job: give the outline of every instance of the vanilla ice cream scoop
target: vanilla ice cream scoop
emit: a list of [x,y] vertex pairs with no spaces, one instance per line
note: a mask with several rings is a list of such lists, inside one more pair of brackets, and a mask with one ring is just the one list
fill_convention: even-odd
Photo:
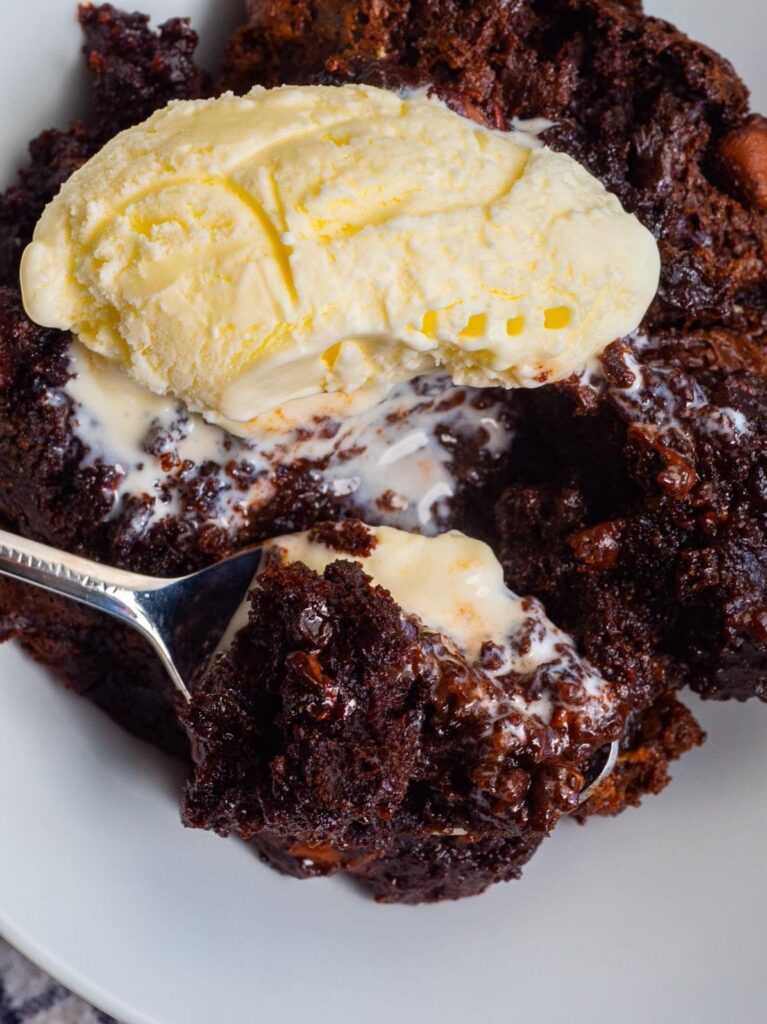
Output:
[[43,214],[22,260],[22,290],[28,315],[41,325],[74,331],[86,346],[120,364],[136,380],[155,392],[177,396],[209,418],[245,434],[251,419],[294,400],[372,394],[430,369],[443,368],[460,384],[530,386],[567,377],[616,338],[635,330],[656,292],[660,258],[652,235],[578,163],[519,132],[492,132],[419,93],[403,95],[355,84],[338,87],[285,87],[204,101],[176,102],[116,137],[69,179]]

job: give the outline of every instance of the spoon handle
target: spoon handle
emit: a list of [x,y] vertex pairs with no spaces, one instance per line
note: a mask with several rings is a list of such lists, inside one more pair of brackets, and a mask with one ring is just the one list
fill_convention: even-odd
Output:
[[97,563],[10,533],[0,530],[0,574],[25,582],[133,622],[134,618],[135,594],[152,588],[158,581]]
[[0,574],[73,600],[105,613],[126,623],[138,630],[151,642],[168,668],[176,685],[185,697],[189,695],[170,658],[166,645],[146,611],[147,599],[151,594],[169,587],[173,581],[158,579],[113,568],[0,530]]

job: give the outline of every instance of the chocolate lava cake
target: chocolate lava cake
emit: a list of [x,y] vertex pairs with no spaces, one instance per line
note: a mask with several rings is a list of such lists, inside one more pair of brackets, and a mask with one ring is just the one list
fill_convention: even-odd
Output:
[[[31,163],[0,203],[0,520],[6,529],[124,568],[170,577],[194,570],[256,541],[348,519],[399,526],[397,497],[384,490],[364,497],[339,485],[338,470],[358,456],[358,443],[287,458],[257,453],[221,433],[213,461],[184,457],[190,417],[178,407],[149,422],[142,446],[159,479],[143,491],[122,463],[90,445],[77,395],[77,358],[70,335],[34,325],[23,312],[18,283],[19,259],[43,208],[66,178],[115,134],[172,100],[285,83],[364,81],[392,88],[423,86],[469,117],[502,129],[515,119],[546,118],[545,142],[582,162],[656,235],[664,264],[658,295],[636,335],[616,341],[577,378],[531,390],[476,391],[439,385],[418,387],[391,414],[392,429],[411,416],[429,417],[437,458],[453,482],[449,499],[430,511],[435,530],[459,529],[492,545],[513,591],[542,602],[549,619],[573,639],[578,654],[609,684],[614,715],[590,733],[576,711],[543,730],[529,721],[516,745],[507,745],[466,707],[467,687],[488,687],[487,677],[405,613],[348,560],[317,573],[298,565],[269,567],[253,592],[250,621],[202,678],[181,726],[174,694],[148,647],[134,634],[82,607],[0,579],[0,637],[17,637],[30,653],[131,731],[188,758],[190,733],[197,763],[183,806],[189,824],[243,834],[278,869],[300,876],[347,870],[383,900],[414,902],[477,893],[494,881],[514,877],[563,812],[614,814],[667,784],[669,762],[702,741],[702,733],[675,694],[686,686],[709,698],[767,699],[767,365],[767,121],[749,112],[747,91],[728,62],[627,0],[422,0],[250,0],[248,22],[230,40],[221,81],[215,84],[194,64],[195,35],[182,19],[152,31],[145,17],[88,5],[79,10],[94,101],[91,122],[45,133],[31,144]],[[616,737],[622,742],[617,767],[581,805],[577,801]],[[354,525],[337,527],[339,552],[354,553]],[[508,695],[540,684],[519,674],[505,681]],[[324,424],[325,441],[337,437],[338,425]]]

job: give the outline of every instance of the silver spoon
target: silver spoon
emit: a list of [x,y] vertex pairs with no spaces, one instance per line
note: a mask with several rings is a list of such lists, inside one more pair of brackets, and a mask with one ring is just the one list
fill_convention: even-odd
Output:
[[[250,589],[263,555],[262,546],[251,547],[196,573],[181,578],[163,579],[112,568],[0,530],[0,574],[39,587],[96,609],[122,621],[140,632],[153,646],[178,690],[187,701],[191,698],[187,682],[216,648]],[[615,741],[610,747],[605,764],[598,776],[581,792],[580,803],[584,802],[612,770],[617,760],[619,744]]]
[[189,576],[167,579],[138,574],[106,566],[0,530],[0,574],[31,584],[99,610],[132,626],[151,643],[179,691],[187,701],[191,695],[187,685],[193,673],[215,648],[247,594],[262,559],[262,547],[250,548]]

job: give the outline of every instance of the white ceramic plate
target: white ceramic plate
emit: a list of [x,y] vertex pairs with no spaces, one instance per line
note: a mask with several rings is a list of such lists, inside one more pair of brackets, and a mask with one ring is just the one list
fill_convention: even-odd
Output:
[[[0,932],[64,983],[128,1024],[297,1024],[381,1024],[395,1021],[440,1024],[479,1020],[589,1024],[762,1024],[767,1016],[767,972],[763,961],[767,928],[767,708],[756,706],[695,706],[711,738],[677,767],[671,789],[615,820],[591,822],[584,830],[566,821],[535,857],[521,882],[492,888],[484,897],[429,908],[378,907],[339,879],[297,883],[262,867],[244,845],[181,829],[177,811],[179,767],[121,732],[86,702],[62,691],[10,646],[0,652]],[[74,0],[3,0],[0,4],[0,172],[6,182],[26,140],[40,128],[62,121],[72,111],[79,86]],[[650,6],[730,56],[755,89],[755,103],[767,109],[767,80],[761,55],[766,17],[760,0],[655,0]],[[211,53],[239,12],[237,0],[133,0],[155,16],[189,12],[207,32]]]

